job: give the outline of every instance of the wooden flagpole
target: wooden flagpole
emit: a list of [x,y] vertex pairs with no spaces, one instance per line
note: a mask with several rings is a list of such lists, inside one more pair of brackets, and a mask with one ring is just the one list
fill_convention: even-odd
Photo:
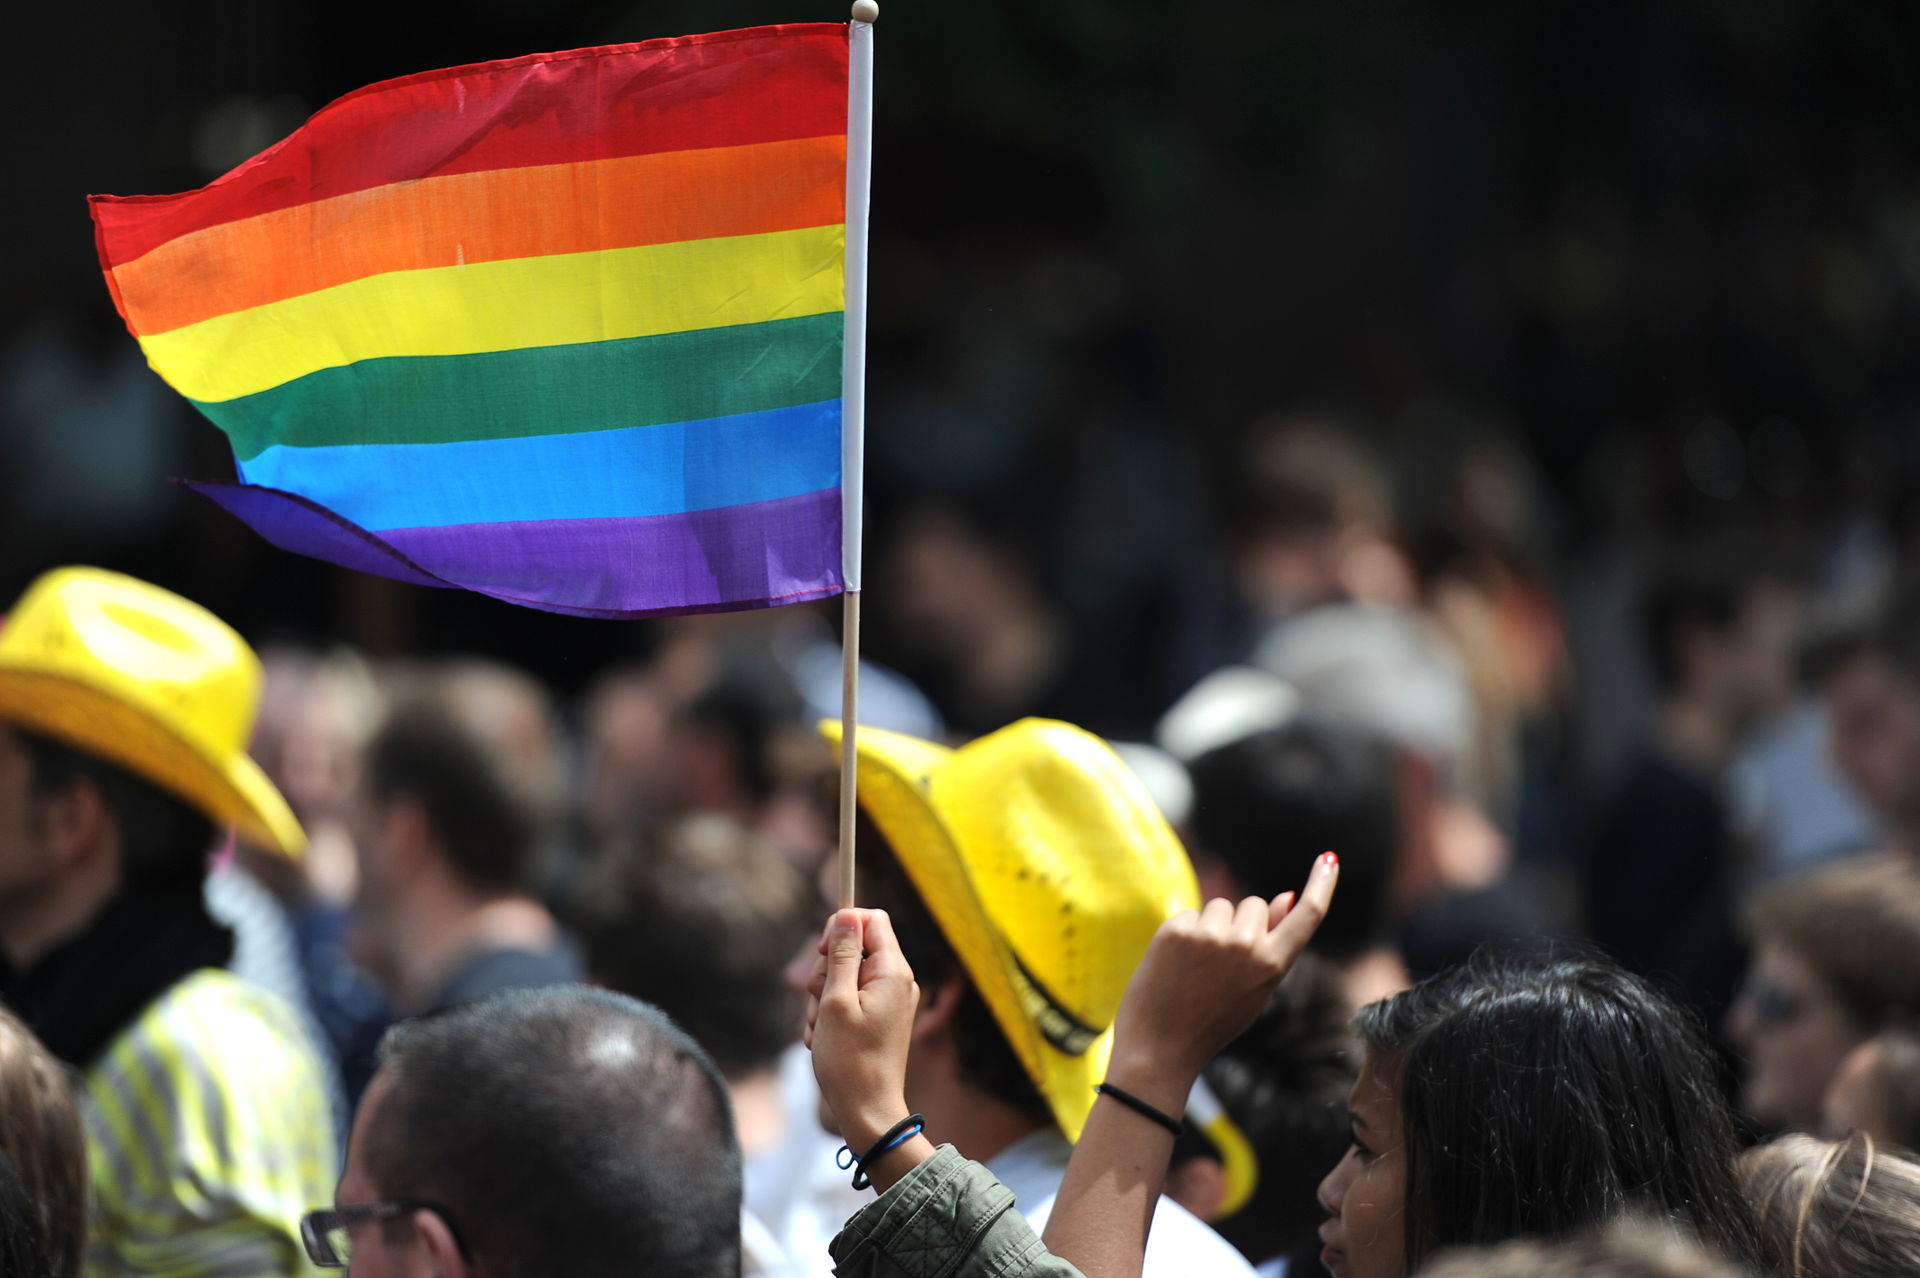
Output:
[[842,441],[843,547],[843,653],[839,867],[839,905],[844,908],[855,905],[855,838],[857,803],[857,748],[861,565],[864,468],[864,425],[868,226],[872,145],[872,25],[880,12],[876,0],[854,0],[849,33],[849,70],[845,230],[845,308]]
[[842,909],[855,905],[855,841],[857,802],[857,757],[855,739],[857,728],[860,605],[860,592],[848,589],[843,596],[843,640],[840,832],[839,839],[839,902]]

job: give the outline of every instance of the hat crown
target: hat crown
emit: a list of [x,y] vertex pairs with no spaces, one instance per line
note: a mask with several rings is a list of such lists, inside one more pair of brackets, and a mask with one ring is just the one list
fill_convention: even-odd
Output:
[[[1141,782],[1104,741],[1066,723],[1029,718],[956,749],[867,727],[858,736],[860,803],[873,819],[1068,1138],[1077,1139],[1109,1060],[1112,1024],[1127,984],[1159,925],[1174,912],[1198,906],[1198,886],[1183,848]],[[838,741],[838,723],[822,729]]]
[[251,733],[262,681],[261,666],[251,650],[231,628],[201,606],[171,592],[127,576],[91,568],[63,568],[45,574],[30,587],[0,631],[0,655],[11,665],[73,680],[142,709],[213,754],[242,752]]
[[1056,1049],[1077,1055],[1089,1035],[1110,1028],[1128,982],[1159,925],[1172,914],[1196,904],[1197,890],[1186,854],[1139,781],[1103,741],[1069,724],[1028,719],[968,745],[933,780],[935,806],[948,813],[985,912],[1018,962],[1017,987],[1030,1016]]

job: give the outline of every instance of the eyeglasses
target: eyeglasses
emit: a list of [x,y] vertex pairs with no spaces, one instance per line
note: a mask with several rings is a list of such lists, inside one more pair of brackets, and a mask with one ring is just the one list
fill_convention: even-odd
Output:
[[433,1211],[445,1223],[462,1255],[469,1256],[464,1242],[445,1211],[431,1204],[414,1201],[390,1201],[340,1206],[335,1208],[310,1211],[301,1219],[301,1237],[310,1259],[319,1267],[344,1268],[351,1263],[353,1251],[351,1230],[363,1224],[396,1217],[420,1210]]
[[1805,1009],[1806,999],[1802,994],[1772,983],[1763,981],[1750,983],[1740,994],[1740,1000],[1745,1006],[1756,1025],[1763,1028],[1780,1028],[1798,1019]]

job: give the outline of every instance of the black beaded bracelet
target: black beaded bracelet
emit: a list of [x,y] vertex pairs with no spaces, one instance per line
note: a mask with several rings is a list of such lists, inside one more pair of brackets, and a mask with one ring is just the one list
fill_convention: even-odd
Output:
[[1096,1093],[1109,1096],[1171,1132],[1176,1138],[1186,1131],[1186,1124],[1124,1090],[1108,1082],[1104,1082],[1095,1086]]
[[877,1140],[864,1156],[854,1156],[849,1146],[843,1145],[836,1156],[836,1162],[843,1170],[854,1169],[852,1186],[856,1191],[870,1187],[871,1181],[866,1171],[867,1165],[924,1130],[926,1120],[922,1114],[914,1113],[899,1121]]

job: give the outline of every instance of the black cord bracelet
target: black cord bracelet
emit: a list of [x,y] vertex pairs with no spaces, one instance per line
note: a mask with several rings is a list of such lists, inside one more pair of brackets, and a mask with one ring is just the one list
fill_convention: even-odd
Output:
[[844,1170],[854,1168],[852,1187],[858,1191],[870,1187],[871,1181],[866,1171],[867,1165],[924,1130],[926,1120],[922,1114],[914,1113],[899,1121],[875,1142],[863,1156],[854,1156],[849,1146],[843,1145],[836,1157],[836,1163]]
[[1124,1090],[1107,1081],[1095,1086],[1096,1093],[1109,1096],[1171,1132],[1176,1138],[1186,1131],[1186,1124]]

